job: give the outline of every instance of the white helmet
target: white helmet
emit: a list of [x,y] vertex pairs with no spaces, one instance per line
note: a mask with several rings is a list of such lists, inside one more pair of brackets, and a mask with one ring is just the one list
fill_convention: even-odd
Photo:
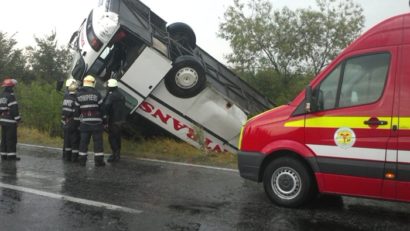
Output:
[[74,91],[78,88],[78,84],[76,80],[73,78],[69,78],[69,80],[68,78],[66,82],[66,86],[68,90],[69,91]]
[[83,79],[83,86],[88,87],[95,87],[95,78],[93,76],[89,75],[87,76]]
[[109,79],[107,85],[107,86],[111,88],[116,87],[118,87],[118,81],[115,79]]

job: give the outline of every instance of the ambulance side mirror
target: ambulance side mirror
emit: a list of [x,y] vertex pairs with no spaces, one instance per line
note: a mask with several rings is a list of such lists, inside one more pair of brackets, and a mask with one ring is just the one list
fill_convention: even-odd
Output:
[[306,87],[305,96],[305,102],[306,100],[305,107],[305,111],[308,113],[310,113],[318,111],[318,105],[317,98],[314,93],[314,92],[311,87],[312,86],[308,86]]

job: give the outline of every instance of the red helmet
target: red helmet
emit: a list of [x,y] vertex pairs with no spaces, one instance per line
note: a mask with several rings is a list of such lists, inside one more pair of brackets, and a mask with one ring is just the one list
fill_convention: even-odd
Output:
[[14,87],[17,83],[18,82],[14,79],[13,79],[8,78],[4,79],[1,86],[4,87]]

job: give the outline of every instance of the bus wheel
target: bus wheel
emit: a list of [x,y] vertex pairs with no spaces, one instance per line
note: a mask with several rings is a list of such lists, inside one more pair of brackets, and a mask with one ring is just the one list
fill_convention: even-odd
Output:
[[181,56],[176,59],[173,65],[173,67],[167,74],[165,78],[165,85],[169,92],[174,95],[181,98],[189,98],[195,96],[201,92],[205,88],[206,84],[206,78],[204,69],[200,62],[196,60],[193,56]]
[[300,161],[295,158],[287,157],[283,157],[275,160],[270,163],[265,170],[263,178],[264,189],[271,201],[278,205],[286,207],[298,207],[310,201],[316,193],[317,188],[313,176],[306,166]]
[[167,28],[167,30],[171,38],[176,41],[185,48],[191,51],[196,48],[196,36],[194,32],[190,26],[186,24],[181,22],[177,22],[177,23],[170,24]]

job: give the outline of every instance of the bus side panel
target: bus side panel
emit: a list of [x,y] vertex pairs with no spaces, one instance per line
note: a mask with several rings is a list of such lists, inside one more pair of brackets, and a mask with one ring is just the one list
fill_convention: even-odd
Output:
[[146,47],[139,57],[135,61],[132,65],[127,71],[121,79],[121,81],[143,96],[147,97],[164,77],[168,71],[172,68],[171,61],[166,58],[157,51],[149,47]]
[[149,97],[139,105],[141,106],[137,109],[137,113],[138,113],[152,122],[156,124],[182,140],[198,148],[204,147],[209,151],[220,152],[229,151],[236,154],[236,148],[226,142],[199,128],[192,123],[187,119],[179,115],[163,105]]

